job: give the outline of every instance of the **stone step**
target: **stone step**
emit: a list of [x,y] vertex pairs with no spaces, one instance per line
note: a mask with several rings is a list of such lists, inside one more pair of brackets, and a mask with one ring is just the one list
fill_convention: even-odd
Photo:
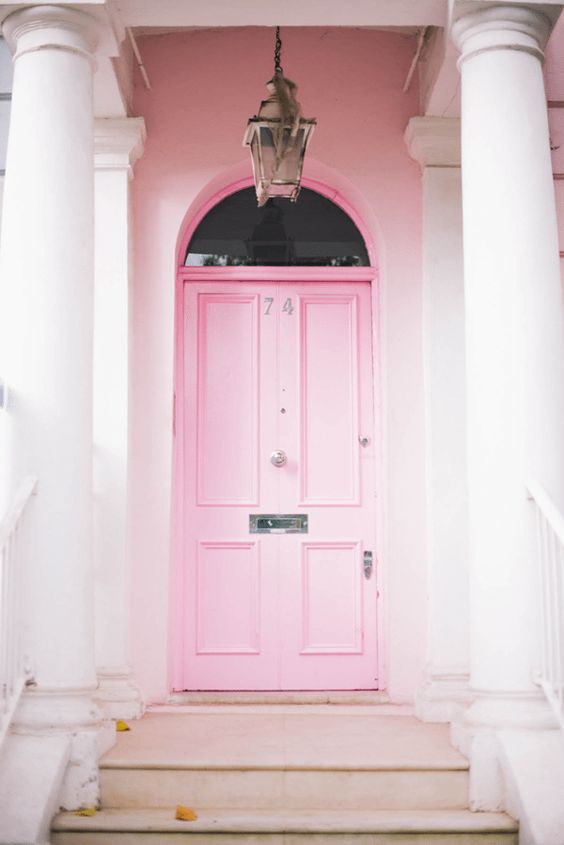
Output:
[[101,770],[101,791],[103,808],[128,809],[144,807],[157,808],[180,803],[206,808],[301,810],[331,808],[340,810],[463,809],[468,806],[468,774],[466,770],[400,770],[261,769],[215,768],[105,768]]
[[324,811],[282,811],[278,812],[218,810],[199,812],[198,820],[191,822],[176,821],[173,808],[153,809],[144,808],[135,810],[104,810],[91,817],[79,817],[71,813],[59,814],[53,822],[52,845],[160,845],[167,842],[191,845],[301,845],[517,845],[517,826],[507,815],[464,811]]
[[179,802],[204,808],[279,810],[458,809],[467,808],[468,784],[468,761],[450,745],[446,725],[424,725],[412,717],[377,708],[333,707],[264,707],[188,708],[181,713],[152,713],[131,725],[131,732],[121,733],[116,745],[101,760],[101,791],[103,808],[167,807]]

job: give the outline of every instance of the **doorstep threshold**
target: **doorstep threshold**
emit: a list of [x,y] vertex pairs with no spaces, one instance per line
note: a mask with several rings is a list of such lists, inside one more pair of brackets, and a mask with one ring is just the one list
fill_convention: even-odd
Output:
[[169,705],[186,705],[191,706],[206,705],[257,705],[261,704],[280,705],[348,705],[371,706],[391,703],[387,691],[370,690],[368,691],[227,691],[187,691],[171,693],[165,703]]

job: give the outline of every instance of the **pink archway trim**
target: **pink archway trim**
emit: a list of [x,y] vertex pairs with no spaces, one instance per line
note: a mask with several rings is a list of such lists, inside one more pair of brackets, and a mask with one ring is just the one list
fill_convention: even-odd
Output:
[[[377,270],[379,266],[378,256],[382,255],[382,240],[380,228],[377,220],[366,200],[358,189],[338,173],[318,162],[310,162],[302,181],[302,185],[326,197],[340,207],[353,221],[363,236],[372,268]],[[228,170],[224,171],[211,181],[198,195],[187,210],[180,227],[177,243],[177,267],[183,267],[187,249],[195,230],[208,213],[225,198],[238,191],[253,185],[253,179],[249,171],[249,162],[245,161]]]

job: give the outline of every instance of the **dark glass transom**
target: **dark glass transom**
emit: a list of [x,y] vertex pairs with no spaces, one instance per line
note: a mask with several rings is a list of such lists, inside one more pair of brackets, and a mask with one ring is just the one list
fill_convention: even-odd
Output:
[[254,188],[247,188],[230,195],[213,208],[199,224],[189,244],[184,266],[368,266],[370,262],[362,235],[350,217],[337,205],[313,190],[302,188],[298,201],[294,203],[283,199],[270,199],[262,209],[257,206]]

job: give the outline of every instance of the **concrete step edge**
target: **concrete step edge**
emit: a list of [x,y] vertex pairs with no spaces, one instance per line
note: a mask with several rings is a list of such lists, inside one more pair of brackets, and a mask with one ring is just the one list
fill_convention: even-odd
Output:
[[107,762],[102,759],[100,763],[100,771],[127,771],[131,770],[164,771],[290,771],[331,772],[416,772],[433,774],[437,772],[464,772],[469,770],[469,765],[467,761],[442,763],[438,762],[432,762],[424,765],[394,764],[390,761],[371,766],[354,764],[348,765],[327,763],[313,765],[303,764],[264,764],[235,761],[224,761],[220,764],[201,761],[164,761],[160,762],[148,761],[137,761],[113,759]]
[[503,813],[474,813],[468,810],[324,811],[295,811],[277,812],[273,811],[201,810],[195,822],[176,821],[174,808],[164,809],[101,810],[93,816],[83,817],[70,813],[62,813],[55,817],[52,827],[53,831],[117,832],[269,833],[453,833],[515,833],[519,827],[515,821]]

